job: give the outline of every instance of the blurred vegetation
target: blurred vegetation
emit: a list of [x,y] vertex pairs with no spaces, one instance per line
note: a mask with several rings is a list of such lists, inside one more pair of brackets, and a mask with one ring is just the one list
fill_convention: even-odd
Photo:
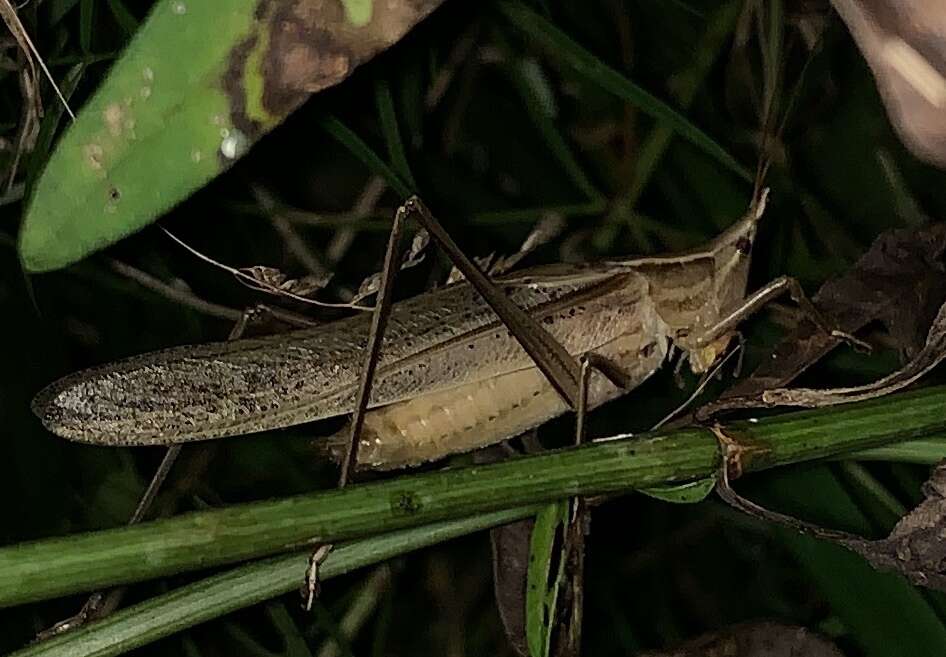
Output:
[[[529,258],[531,262],[586,259],[687,248],[712,236],[745,211],[753,183],[719,159],[725,152],[750,173],[766,152],[773,192],[754,260],[751,287],[782,273],[797,276],[809,290],[849,266],[882,230],[941,219],[946,202],[943,174],[912,159],[892,133],[868,70],[837,17],[818,1],[598,0],[584,3],[546,2],[532,7],[538,19],[513,2],[447,3],[401,42],[340,85],[311,100],[227,173],[162,218],[162,224],[202,251],[231,266],[268,265],[302,276],[318,262],[336,273],[323,298],[344,298],[380,265],[389,219],[401,196],[390,188],[391,172],[419,192],[470,255],[514,253],[537,220],[555,214],[566,220],[564,234]],[[70,445],[44,432],[28,409],[38,388],[68,371],[169,345],[225,338],[231,324],[148,290],[115,269],[114,259],[236,311],[263,300],[219,270],[208,267],[152,227],[64,271],[26,278],[13,249],[23,202],[51,150],[51,137],[14,163],[23,99],[17,73],[23,59],[7,39],[0,69],[0,170],[11,183],[0,196],[1,423],[5,456],[0,482],[0,540],[4,543],[118,525],[128,516],[161,453]],[[784,533],[738,515],[715,500],[680,507],[635,494],[597,509],[588,548],[585,654],[627,653],[665,646],[731,623],[769,617],[806,626],[833,636],[848,655],[940,655],[946,647],[946,599],[874,572],[857,557],[830,546]],[[395,560],[386,567],[329,581],[313,615],[300,612],[296,597],[282,598],[138,651],[142,654],[316,654],[347,617],[362,615],[353,639],[334,654],[510,654],[493,601],[488,537],[481,534]],[[900,509],[915,504],[927,468],[900,464],[843,462],[784,469],[747,478],[744,489],[772,506],[833,526],[875,536],[885,535]],[[334,468],[314,458],[309,439],[334,432],[339,423],[328,422],[219,443],[207,473],[188,482],[181,509],[272,497],[333,486]],[[147,12],[147,2],[51,0],[28,3],[19,13],[57,80],[74,87],[72,105],[80,108]],[[669,370],[592,417],[590,435],[646,430],[687,397]],[[77,611],[81,597],[0,611],[0,652],[22,646],[35,632]],[[897,354],[840,352],[805,377],[822,385],[868,380],[895,367]],[[674,108],[712,139],[702,144],[676,137],[629,82]],[[746,325],[748,367],[759,360],[779,334],[778,315],[764,315]],[[450,266],[437,255],[400,278],[399,294],[407,297],[443,279]],[[63,118],[45,84],[44,136],[63,128]],[[572,419],[563,418],[540,432],[548,445],[569,436]],[[162,582],[134,587],[129,599],[140,600],[169,586]],[[387,176],[388,186],[373,204],[358,199]],[[388,165],[372,166],[364,147]],[[766,117],[773,102],[778,135]]]

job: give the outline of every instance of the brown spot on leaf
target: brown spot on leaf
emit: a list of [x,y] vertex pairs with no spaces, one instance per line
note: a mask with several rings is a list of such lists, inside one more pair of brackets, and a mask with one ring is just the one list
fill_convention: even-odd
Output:
[[104,167],[103,161],[104,151],[102,147],[98,144],[86,144],[83,148],[83,152],[86,161],[91,169],[98,172],[103,171]]
[[[229,66],[222,83],[231,103],[231,118],[235,126],[251,137],[260,135],[263,126],[247,115],[246,91],[243,87],[247,62],[260,62],[260,70],[248,73],[263,76],[263,96],[260,103],[265,111],[277,121],[291,112],[311,94],[336,84],[345,79],[359,65],[396,42],[440,4],[443,0],[393,0],[373,3],[370,20],[364,25],[352,25],[341,1],[336,0],[260,0],[256,14],[259,24],[258,31],[236,46],[231,53]],[[266,48],[261,57],[249,57],[261,42]]]
[[298,0],[294,3],[283,3],[275,12],[269,27],[269,45],[263,60],[264,91],[263,106],[272,115],[288,114],[311,93],[335,84],[345,78],[352,68],[353,49],[340,38],[338,20],[344,13],[339,3]]
[[117,137],[121,135],[124,123],[125,115],[125,109],[118,103],[110,103],[103,111],[103,120],[108,133],[113,137]]
[[[222,81],[224,91],[229,100],[233,125],[247,135],[253,137],[259,136],[262,132],[262,127],[258,121],[250,119],[247,115],[246,106],[246,93],[243,87],[243,69],[250,54],[256,45],[258,37],[254,34],[241,42],[231,51],[229,68]],[[214,123],[223,125],[222,116]]]

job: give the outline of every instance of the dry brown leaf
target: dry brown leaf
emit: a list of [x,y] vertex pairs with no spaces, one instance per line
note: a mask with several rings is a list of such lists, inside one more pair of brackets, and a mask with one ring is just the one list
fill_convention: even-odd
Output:
[[[536,249],[558,236],[565,228],[564,218],[555,213],[550,213],[543,216],[539,223],[532,229],[516,253],[506,256],[498,257],[494,254],[472,258],[478,265],[491,276],[498,276],[509,271],[519,264],[522,260]],[[464,280],[463,274],[454,266],[449,275],[446,283],[449,284]]]
[[237,269],[247,277],[238,277],[238,280],[253,289],[268,292],[274,289],[305,297],[325,288],[331,279],[331,275],[323,276],[308,275],[297,279],[290,278],[278,269],[271,267],[258,265]]
[[[946,269],[942,261],[946,246],[946,224],[939,223],[918,228],[893,230],[882,234],[849,272],[824,284],[812,300],[828,320],[843,332],[854,333],[875,322],[886,328],[890,341],[910,360],[923,351],[933,318],[946,300]],[[697,410],[696,417],[704,421],[725,410],[768,406],[761,398],[764,391],[784,387],[839,344],[841,340],[820,330],[808,319],[803,319],[796,328],[750,376],[736,383],[716,401]]]
[[930,478],[924,485],[925,499],[898,522],[886,539],[871,541],[855,539],[845,545],[863,556],[876,568],[899,572],[915,584],[946,592],[946,465],[941,464],[934,469]]
[[547,213],[530,232],[516,253],[505,257],[497,258],[488,270],[490,274],[495,276],[507,272],[519,264],[521,260],[541,246],[547,243],[556,237],[564,230],[566,223],[561,215],[554,213]]
[[242,268],[235,268],[220,262],[204,254],[180,239],[166,229],[162,228],[163,232],[174,241],[198,258],[233,275],[238,281],[255,290],[276,296],[280,296],[304,303],[322,307],[371,310],[355,303],[332,303],[315,300],[296,292],[298,290],[307,294],[311,294],[326,285],[330,276],[324,277],[312,275],[298,279],[290,279],[277,269],[266,266],[254,266]]
[[[698,417],[708,418],[721,410],[785,404],[821,406],[881,396],[910,384],[946,358],[946,271],[941,260],[946,247],[946,225],[940,224],[916,229],[892,231],[881,236],[848,274],[826,283],[814,298],[820,309],[843,330],[853,332],[876,320],[887,327],[891,340],[910,359],[906,365],[887,377],[866,386],[825,390],[770,388],[773,382],[784,386],[839,343],[837,339],[816,330],[807,320],[775,350],[776,355],[745,380],[731,388],[725,399],[700,409]],[[874,542],[846,532],[825,529],[764,508],[738,495],[729,485],[728,477],[732,451],[721,437],[727,464],[717,481],[717,492],[726,503],[748,514],[845,547],[865,557],[874,567],[897,571],[915,583],[946,591],[946,465],[936,469],[926,487],[927,500],[898,522],[888,538]]]
[[[579,497],[571,501],[568,522],[558,526],[554,549],[557,555],[555,561],[565,563],[561,581],[551,586],[560,586],[553,613],[555,625],[550,637],[549,654],[558,657],[570,657],[579,653],[583,615],[585,539],[591,521],[586,501]],[[527,589],[532,549],[533,533],[536,523],[534,517],[523,520],[490,530],[494,578],[494,593],[506,636],[517,653],[524,656],[529,654],[526,623]],[[491,463],[501,461],[510,455],[509,448],[502,446],[495,446],[474,453],[476,463]],[[542,449],[530,445],[531,441],[526,441],[527,451]],[[549,577],[557,578],[557,571]]]
[[21,51],[27,65],[19,70],[19,79],[23,104],[20,124],[18,128],[14,156],[8,176],[7,189],[11,189],[17,171],[19,162],[23,154],[32,150],[39,131],[40,120],[43,114],[37,68],[38,56],[34,57],[34,48],[28,34],[9,0],[0,0],[0,16],[9,29]]
[[706,634],[669,651],[658,651],[645,653],[639,657],[843,657],[843,653],[828,640],[802,627],[772,622],[758,622],[737,625],[718,631]]
[[489,530],[492,550],[494,592],[499,613],[506,635],[516,652],[521,655],[527,655],[525,620],[525,605],[531,534],[534,526],[534,519],[529,518]]
[[[480,269],[487,272],[491,272],[496,254],[492,253],[485,256],[474,256],[472,259]],[[457,267],[453,266],[444,285],[448,285],[465,280],[465,277]]]
[[[408,270],[424,261],[424,251],[429,243],[429,235],[426,230],[420,230],[415,235],[408,250],[402,257],[400,271]],[[382,272],[377,272],[365,278],[360,285],[351,302],[357,304],[378,291],[380,287]]]
[[[894,373],[869,385],[825,390],[768,388],[773,381],[785,385],[840,342],[834,338],[816,330],[807,320],[776,349],[774,357],[744,381],[732,388],[725,399],[705,407],[696,416],[708,418],[721,410],[786,404],[820,406],[854,401],[884,395],[906,386],[946,359],[946,270],[941,260],[946,246],[946,225],[940,224],[917,229],[893,231],[882,235],[849,273],[824,285],[815,298],[821,310],[843,330],[853,332],[876,320],[887,326],[892,341],[910,358],[906,365]],[[730,465],[739,465],[738,455],[733,459],[733,440],[727,440],[721,427],[714,427],[727,461],[717,481],[717,492],[724,501],[747,514],[843,546],[863,556],[876,568],[897,571],[917,584],[946,591],[946,466],[937,467],[925,488],[927,499],[898,523],[887,539],[871,541],[849,533],[823,528],[762,507],[738,495],[729,484]]]
[[785,405],[811,407],[819,407],[865,400],[889,394],[908,386],[930,371],[946,358],[946,302],[941,307],[930,328],[926,342],[922,350],[902,368],[890,375],[867,385],[846,388],[820,389],[797,388],[793,389],[782,388],[764,391],[761,398],[765,404],[774,406]]
[[946,4],[932,0],[908,2],[901,0],[832,0],[833,5],[846,24],[872,71],[892,124],[907,147],[919,158],[939,166],[946,166]]

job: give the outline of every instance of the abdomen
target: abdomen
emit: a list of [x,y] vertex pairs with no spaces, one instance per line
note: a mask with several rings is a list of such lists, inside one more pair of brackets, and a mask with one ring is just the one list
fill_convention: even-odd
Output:
[[[375,469],[390,469],[438,459],[450,454],[467,451],[493,444],[525,432],[569,410],[565,403],[539,370],[528,368],[376,409],[367,413],[359,447],[359,465]],[[666,337],[656,335],[645,320],[637,331],[619,336],[594,350],[621,367],[631,379],[634,387],[642,382],[662,363],[667,351]],[[593,371],[589,383],[589,407],[593,408],[626,392],[615,386],[598,372]],[[332,438],[333,449],[338,455],[348,438],[347,429]]]

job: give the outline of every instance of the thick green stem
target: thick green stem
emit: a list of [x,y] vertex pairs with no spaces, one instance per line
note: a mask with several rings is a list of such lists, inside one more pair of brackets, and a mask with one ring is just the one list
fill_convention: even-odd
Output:
[[[116,655],[233,611],[298,589],[308,562],[309,551],[259,561],[208,578],[114,613],[102,621],[88,625],[50,640],[29,646],[9,657],[84,657]],[[539,507],[523,507],[450,522],[400,531],[338,547],[330,553],[320,568],[320,578],[324,580],[417,549],[535,514]]]
[[[713,433],[701,427],[602,442],[497,464],[398,477],[391,480],[285,499],[194,513],[135,526],[26,543],[0,549],[0,606],[7,606],[259,557],[285,551],[301,543],[337,541],[538,503],[577,494],[590,495],[619,492],[710,476],[718,466],[718,448]],[[946,431],[946,387],[936,387],[846,406],[799,412],[727,425],[726,433],[750,448],[743,466],[751,470],[838,455]]]

